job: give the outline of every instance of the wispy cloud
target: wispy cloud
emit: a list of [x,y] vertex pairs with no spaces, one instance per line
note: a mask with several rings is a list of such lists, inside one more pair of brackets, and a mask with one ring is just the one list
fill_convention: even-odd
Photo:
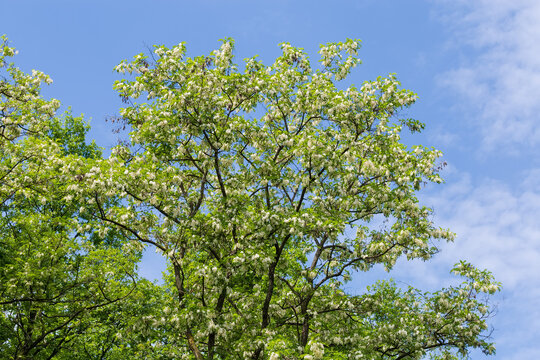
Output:
[[534,146],[540,144],[540,0],[481,0],[475,1],[453,0],[435,0],[438,17],[447,25],[453,35],[449,44],[451,51],[457,52],[461,56],[461,64],[439,76],[440,84],[453,90],[460,95],[466,108],[471,110],[470,117],[475,119],[482,135],[484,147],[489,150],[502,145],[507,150],[519,145]]
[[[499,182],[488,180],[474,187],[465,175],[463,180],[430,200],[438,211],[437,216],[444,225],[449,227],[459,235],[456,242],[446,247],[441,256],[449,261],[460,258],[467,259],[481,267],[487,268],[494,272],[498,279],[503,281],[508,290],[516,290],[524,281],[533,282],[540,288],[540,228],[538,224],[538,215],[540,211],[540,192],[522,185],[515,189]],[[528,176],[528,182],[533,181]]]
[[503,282],[503,292],[497,297],[498,313],[492,322],[495,327],[494,339],[499,350],[500,358],[525,359],[540,358],[540,346],[536,338],[540,330],[540,310],[537,303],[540,298],[540,227],[538,221],[540,210],[540,169],[530,169],[522,175],[523,182],[512,187],[498,181],[487,179],[478,181],[468,174],[453,169],[449,175],[449,184],[440,189],[435,189],[422,199],[423,203],[428,204],[436,209],[435,222],[457,233],[457,241],[442,246],[442,251],[432,261],[411,263],[402,262],[398,264],[394,275],[421,288],[439,288],[447,284],[452,280],[446,274],[454,263],[461,259],[467,260],[480,268],[484,268],[493,272],[497,280]]

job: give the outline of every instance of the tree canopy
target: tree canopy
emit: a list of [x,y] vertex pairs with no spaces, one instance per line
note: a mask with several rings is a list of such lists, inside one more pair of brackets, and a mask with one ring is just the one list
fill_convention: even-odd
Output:
[[[187,57],[185,45],[156,47],[151,55],[140,54],[115,68],[127,76],[113,85],[126,105],[119,119],[130,131],[129,140],[115,147],[106,159],[94,144],[85,142],[86,126],[81,118],[56,115],[57,100],[45,101],[39,95],[40,82],[50,79],[39,71],[27,76],[4,60],[15,52],[4,43],[0,61],[10,76],[2,80],[0,186],[3,219],[0,235],[0,294],[2,337],[0,345],[16,358],[74,358],[62,349],[77,348],[88,358],[227,359],[376,359],[466,358],[472,347],[493,354],[486,321],[490,313],[489,296],[500,288],[489,273],[462,261],[451,270],[464,279],[460,285],[433,292],[399,287],[392,281],[378,281],[360,294],[347,294],[343,284],[380,264],[390,271],[399,258],[428,260],[438,252],[437,241],[451,241],[455,234],[432,223],[432,210],[420,204],[415,194],[428,182],[440,183],[438,150],[419,145],[408,147],[400,140],[402,131],[420,132],[425,124],[399,115],[417,99],[413,92],[402,88],[393,74],[344,89],[339,83],[358,63],[358,39],[321,45],[319,65],[313,65],[304,50],[281,43],[282,54],[268,67],[256,57],[245,59],[242,70],[233,60],[234,40],[224,39],[220,48],[205,56]],[[135,269],[142,250],[149,245],[166,257],[168,268],[162,286],[138,278]],[[37,342],[33,354],[20,349]]]

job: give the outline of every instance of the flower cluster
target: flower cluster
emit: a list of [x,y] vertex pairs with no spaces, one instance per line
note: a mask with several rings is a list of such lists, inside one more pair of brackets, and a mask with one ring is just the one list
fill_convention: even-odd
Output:
[[[185,359],[247,358],[256,359],[382,359],[466,356],[474,346],[489,354],[494,351],[486,336],[489,304],[479,297],[500,289],[489,273],[460,262],[453,271],[467,280],[458,286],[432,293],[399,289],[393,282],[380,282],[358,296],[346,293],[344,285],[356,272],[365,272],[378,265],[390,270],[399,258],[429,260],[437,251],[437,241],[452,241],[455,234],[432,223],[432,210],[420,204],[415,194],[428,182],[441,183],[436,164],[442,153],[424,146],[407,147],[400,139],[405,127],[412,132],[423,130],[422,122],[399,117],[401,111],[416,102],[416,93],[402,88],[394,74],[342,90],[335,85],[357,65],[358,40],[326,44],[320,50],[322,67],[314,71],[304,49],[281,43],[282,54],[268,67],[254,57],[246,59],[243,72],[234,61],[234,40],[225,38],[219,48],[206,56],[187,57],[185,45],[155,47],[152,61],[142,53],[114,68],[127,77],[113,85],[127,105],[120,111],[121,119],[130,130],[130,140],[114,148],[108,158],[102,158],[99,149],[84,140],[87,127],[81,118],[57,117],[58,101],[41,99],[38,86],[51,80],[39,71],[26,75],[5,61],[16,52],[3,42],[0,61],[8,80],[0,83],[2,98],[0,125],[0,210],[3,216],[0,231],[0,294],[12,297],[0,303],[12,306],[0,312],[0,325],[26,319],[12,327],[19,332],[36,323],[34,302],[46,304],[39,309],[42,319],[69,318],[65,325],[43,321],[43,330],[79,334],[78,338],[59,337],[60,347],[71,342],[95,357]],[[151,246],[166,258],[168,267],[162,287],[135,278],[134,266],[145,246]],[[6,265],[1,262],[5,242],[14,260]],[[19,357],[15,339],[0,344]],[[36,342],[46,347],[55,341],[51,336]]]

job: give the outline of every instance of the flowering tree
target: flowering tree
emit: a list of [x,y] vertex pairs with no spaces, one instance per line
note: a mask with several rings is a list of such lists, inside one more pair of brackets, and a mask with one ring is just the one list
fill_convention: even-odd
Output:
[[65,183],[58,177],[65,160],[70,157],[84,159],[96,159],[101,156],[95,144],[85,144],[84,136],[88,128],[81,119],[70,116],[60,117],[55,115],[60,103],[56,100],[44,100],[40,94],[40,84],[52,82],[48,76],[36,70],[27,75],[7,60],[15,54],[15,50],[8,46],[6,38],[2,36],[0,46],[0,352],[2,358],[21,359],[59,359],[74,348],[75,339],[85,333],[94,331],[96,323],[92,317],[95,311],[107,309],[110,317],[118,316],[111,306],[132,294],[135,287],[135,264],[139,254],[123,251],[121,244],[111,237],[100,241],[90,229],[76,232],[87,221],[78,214],[81,203],[67,201],[70,196]]
[[[171,268],[166,282],[177,298],[153,321],[170,329],[167,342],[154,342],[148,346],[171,345],[178,357],[198,359],[354,359],[418,359],[428,355],[445,359],[466,357],[470,348],[479,348],[489,355],[495,351],[485,332],[488,308],[480,293],[492,294],[499,288],[489,274],[464,263],[457,264],[454,272],[465,277],[462,285],[427,294],[414,289],[400,290],[392,282],[381,282],[355,296],[346,293],[342,287],[354,272],[366,272],[378,263],[390,270],[398,258],[429,260],[437,251],[434,240],[452,240],[454,234],[430,222],[431,209],[421,206],[415,195],[424,182],[441,182],[436,164],[441,152],[421,146],[409,148],[400,142],[402,127],[418,132],[424,127],[419,121],[399,118],[399,111],[415,102],[416,94],[400,88],[394,75],[342,90],[335,85],[357,64],[358,40],[327,44],[320,48],[321,65],[314,70],[304,51],[282,43],[282,55],[269,67],[255,58],[246,59],[243,71],[233,61],[233,40],[227,39],[220,48],[207,56],[186,57],[184,44],[169,48],[156,46],[152,61],[142,54],[117,66],[116,71],[133,75],[114,86],[128,106],[120,111],[123,119],[131,130],[130,141],[113,149],[110,159],[87,161],[72,159],[62,168],[65,181],[72,180],[70,201],[88,200],[88,211],[95,215],[102,235],[118,230],[135,249],[150,245],[165,256]],[[112,196],[121,200],[114,207],[104,206]],[[374,220],[385,219],[384,226],[372,226]]]

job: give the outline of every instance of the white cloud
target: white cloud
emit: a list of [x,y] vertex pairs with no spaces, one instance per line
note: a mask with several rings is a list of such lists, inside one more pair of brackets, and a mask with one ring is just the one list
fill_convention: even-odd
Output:
[[429,262],[399,263],[392,276],[405,279],[420,288],[436,289],[446,285],[451,281],[448,272],[452,265],[461,259],[467,260],[479,267],[492,271],[498,281],[503,282],[503,291],[495,298],[498,304],[498,313],[492,321],[495,328],[494,337],[501,358],[540,358],[540,346],[536,338],[540,331],[540,310],[537,303],[540,298],[540,223],[538,219],[540,212],[540,169],[531,169],[524,174],[522,183],[512,186],[493,180],[486,180],[475,183],[468,174],[460,173],[457,169],[453,169],[450,175],[449,184],[429,192],[421,201],[436,209],[435,222],[441,226],[448,227],[458,235],[456,241],[442,246],[442,252]]
[[461,65],[442,74],[439,78],[441,84],[452,89],[462,97],[467,108],[472,109],[471,117],[478,121],[485,148],[490,149],[504,145],[507,150],[517,145],[535,146],[540,143],[540,122],[538,117],[540,107],[540,0],[481,0],[475,1],[453,0],[437,0],[436,4],[439,17],[453,31],[449,49],[464,55]]
[[[471,176],[452,169],[450,183],[423,196],[421,201],[435,209],[435,221],[438,225],[449,228],[457,234],[456,242],[442,245],[442,251],[434,259],[436,266],[447,267],[461,259],[467,260],[480,267],[490,269],[509,291],[516,291],[524,282],[533,283],[540,289],[540,223],[537,218],[540,213],[540,169],[529,170],[524,174],[522,183],[513,188],[503,183],[493,180],[485,180],[477,184],[473,184]],[[432,266],[427,262],[426,267]]]

